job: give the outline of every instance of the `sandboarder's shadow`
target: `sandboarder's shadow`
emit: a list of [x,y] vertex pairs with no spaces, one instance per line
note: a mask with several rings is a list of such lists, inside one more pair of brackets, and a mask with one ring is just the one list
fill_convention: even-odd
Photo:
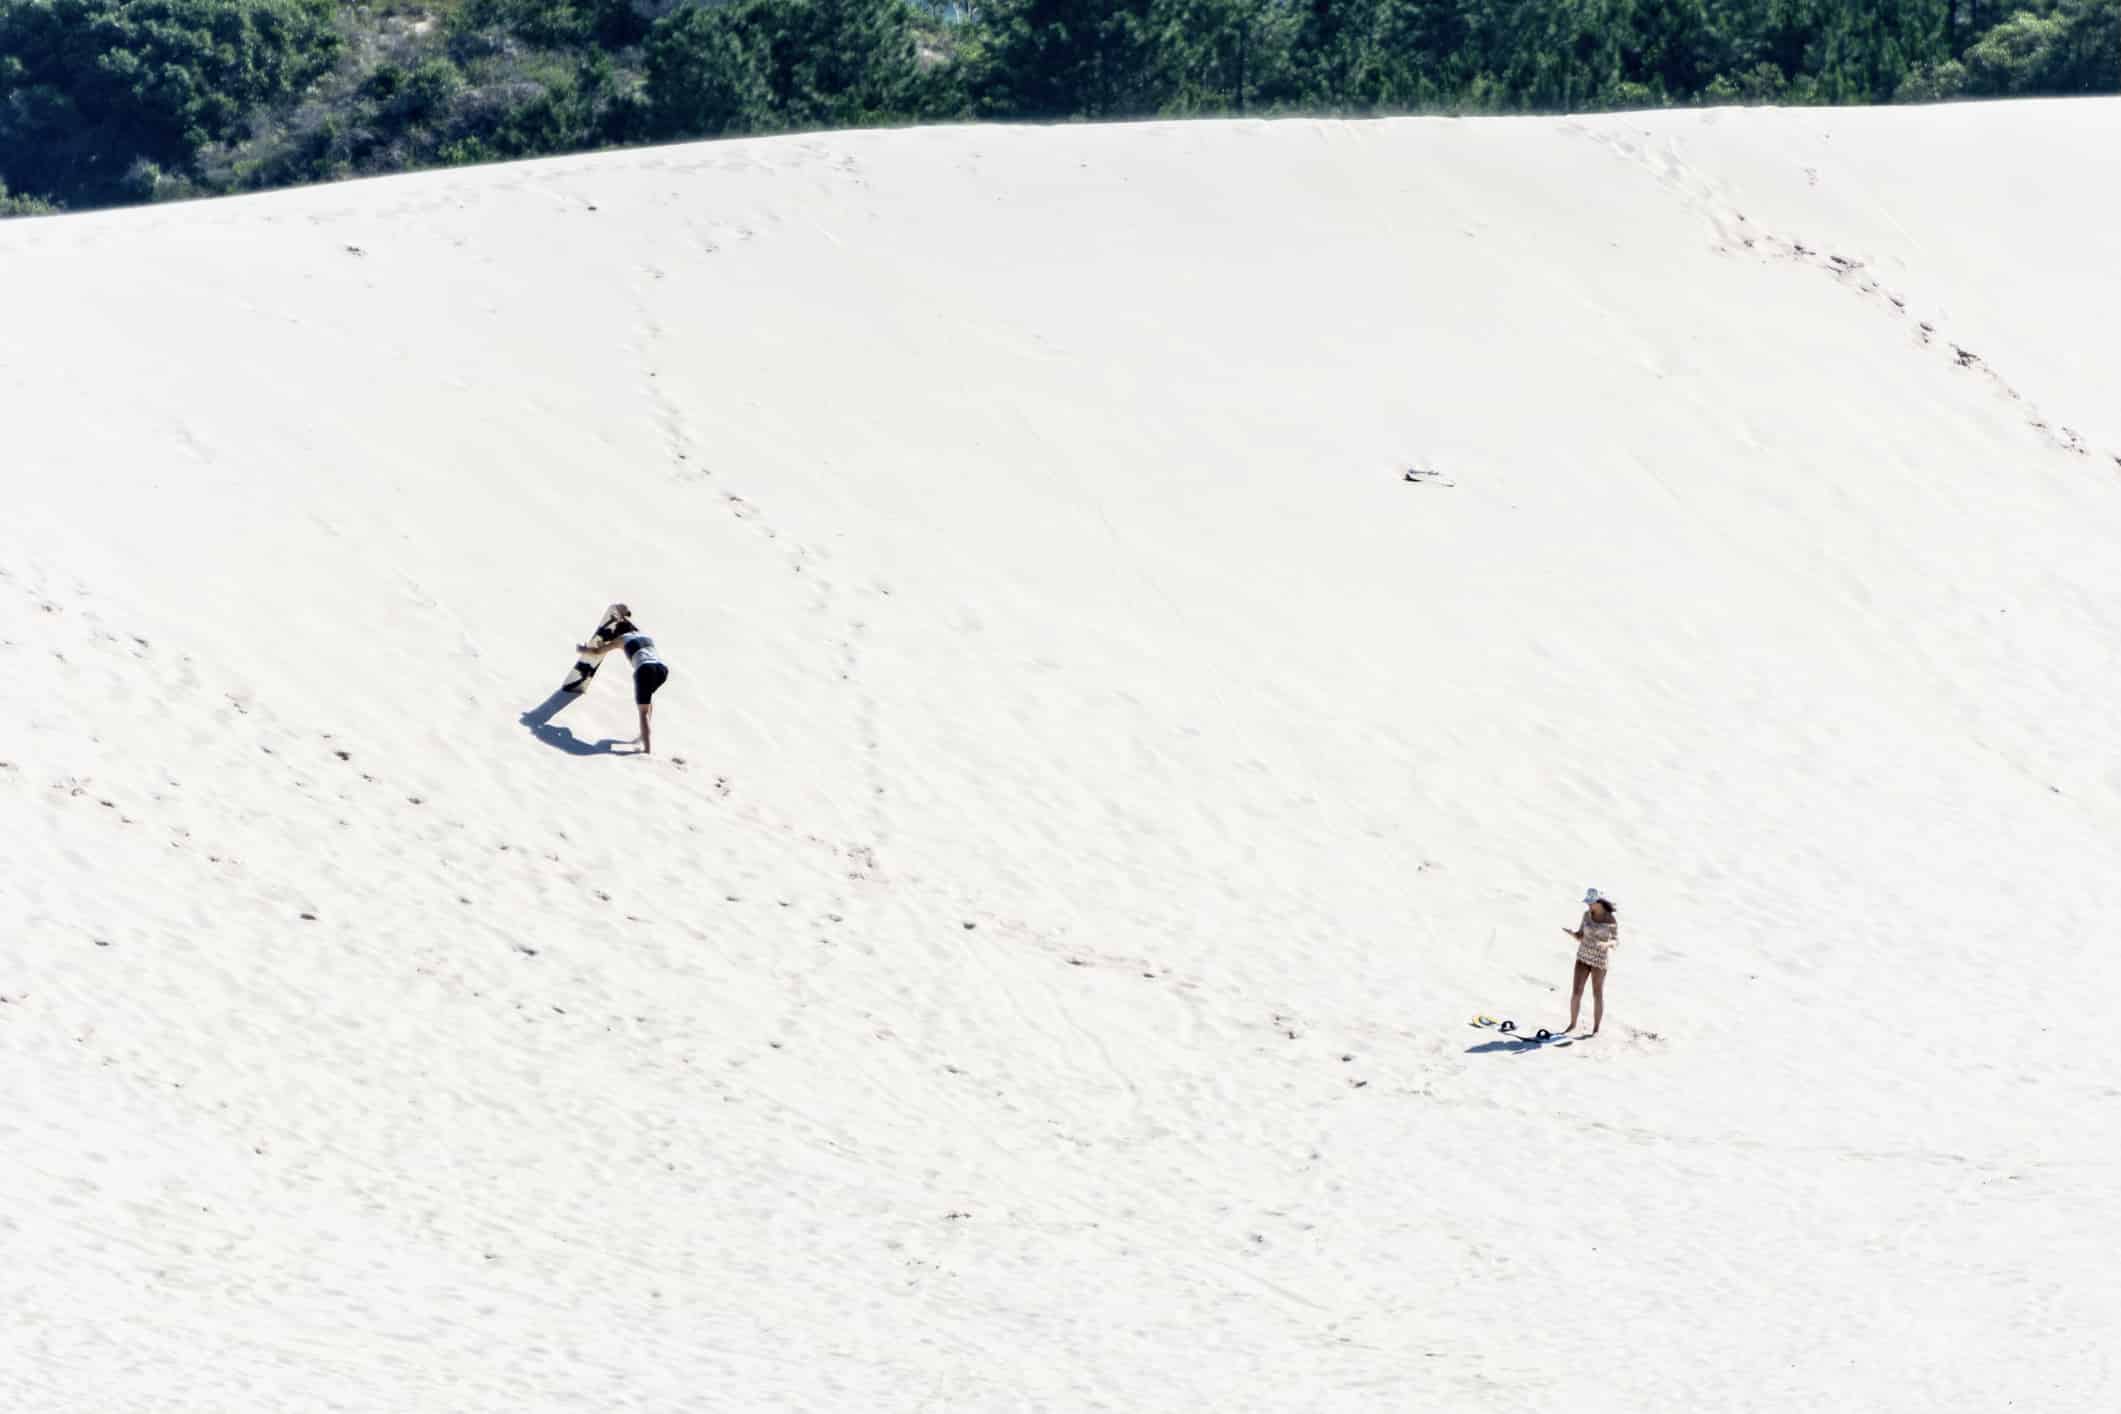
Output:
[[592,743],[575,736],[570,729],[552,724],[550,719],[578,699],[579,694],[557,689],[545,702],[522,713],[519,718],[537,740],[553,748],[575,756],[635,754],[616,750],[619,746],[631,744],[613,738],[604,738]]
[[1491,1053],[1520,1054],[1551,1048],[1567,1047],[1573,1044],[1573,1040],[1565,1037],[1542,1042],[1528,1036],[1524,1040],[1498,1039],[1467,1048],[1466,1054],[1487,1054]]
[[615,738],[602,738],[593,743],[577,738],[568,728],[549,725],[533,727],[532,733],[538,740],[551,747],[576,756],[637,754],[633,752],[621,752],[616,748],[632,744]]

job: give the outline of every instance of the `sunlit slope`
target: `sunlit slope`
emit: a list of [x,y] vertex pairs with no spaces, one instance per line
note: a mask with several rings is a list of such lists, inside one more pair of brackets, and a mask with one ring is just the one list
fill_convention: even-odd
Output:
[[[2121,399],[2115,399],[2117,103],[1883,111],[911,131],[667,148],[0,227],[0,997],[0,1040],[21,1097],[1,1122],[7,1404],[37,1409],[1496,1408],[2099,1406],[2120,1285],[2083,1239],[2121,1229],[2117,1076],[2095,1009],[2121,982],[2109,935],[2121,828]],[[542,739],[522,726],[609,599],[631,602],[673,666],[649,761],[595,749],[634,730],[619,664]],[[1558,1027],[1583,886],[1617,896],[1625,925],[1605,1034],[1532,1054],[1480,1048],[1476,1010]]]

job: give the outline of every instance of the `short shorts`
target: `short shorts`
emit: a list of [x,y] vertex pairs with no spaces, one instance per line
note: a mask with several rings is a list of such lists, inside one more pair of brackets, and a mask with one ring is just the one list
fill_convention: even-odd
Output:
[[661,663],[638,665],[634,671],[634,681],[636,701],[638,705],[648,705],[656,691],[664,684],[669,674],[667,666]]

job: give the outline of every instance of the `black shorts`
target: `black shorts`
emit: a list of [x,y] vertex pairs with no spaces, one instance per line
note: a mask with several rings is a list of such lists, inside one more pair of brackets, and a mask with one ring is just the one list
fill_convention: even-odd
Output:
[[634,682],[637,705],[648,705],[656,691],[664,684],[669,674],[667,666],[661,663],[638,665],[634,670]]

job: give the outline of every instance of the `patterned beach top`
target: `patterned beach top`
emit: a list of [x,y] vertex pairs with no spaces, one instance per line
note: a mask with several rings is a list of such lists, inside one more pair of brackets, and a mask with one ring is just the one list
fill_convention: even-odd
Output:
[[1618,921],[1601,921],[1594,918],[1592,911],[1586,909],[1579,926],[1581,935],[1576,960],[1600,969],[1607,968],[1611,951],[1617,947]]

